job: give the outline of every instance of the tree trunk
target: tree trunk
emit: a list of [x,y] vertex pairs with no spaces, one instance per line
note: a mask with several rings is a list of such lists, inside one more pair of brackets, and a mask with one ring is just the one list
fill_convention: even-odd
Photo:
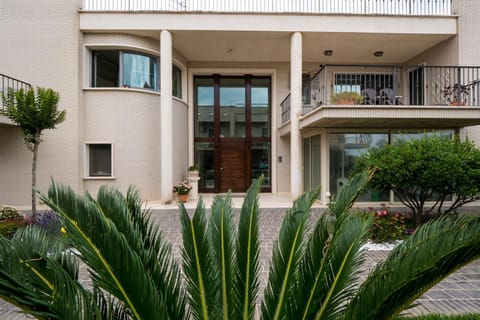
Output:
[[415,225],[417,229],[422,223],[423,213],[423,208],[416,208],[416,209],[414,213],[415,221]]
[[40,142],[40,137],[38,136],[36,137],[35,138],[35,142],[33,148],[32,172],[32,192],[31,196],[32,200],[32,218],[33,222],[36,222],[36,170],[37,160],[38,150]]

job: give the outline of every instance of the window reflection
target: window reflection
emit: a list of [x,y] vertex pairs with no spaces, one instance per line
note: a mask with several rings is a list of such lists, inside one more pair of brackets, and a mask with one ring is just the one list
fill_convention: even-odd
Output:
[[[361,155],[367,152],[372,148],[385,146],[388,142],[388,133],[330,133],[329,138],[330,144],[329,148],[330,154],[330,194],[338,194],[339,190],[346,184],[350,172],[353,168],[355,163],[355,159]],[[360,195],[357,201],[389,201],[389,191],[367,190]]]
[[147,56],[138,54],[130,53],[123,53],[123,86],[133,88],[142,88],[147,89],[158,90],[157,77],[157,62],[154,58]]

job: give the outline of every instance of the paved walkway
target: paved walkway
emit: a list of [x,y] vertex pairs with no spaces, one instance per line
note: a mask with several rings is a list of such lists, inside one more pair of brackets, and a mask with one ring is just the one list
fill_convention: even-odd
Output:
[[[453,274],[429,291],[417,301],[420,305],[410,310],[411,314],[435,313],[452,314],[457,314],[471,312],[480,312],[480,261],[476,261]],[[268,263],[271,257],[272,245],[277,236],[285,208],[280,209],[262,209],[260,220],[261,248],[260,259],[261,269],[261,294],[266,282],[268,271]],[[180,258],[181,228],[177,209],[168,209],[156,210],[152,212],[155,223],[158,223],[167,238],[173,245],[173,251],[176,258]],[[0,319],[11,320],[19,320],[28,319],[7,303],[0,301]],[[388,252],[384,251],[368,251],[365,270],[369,270],[374,264],[385,258]],[[83,267],[81,277],[85,282],[87,277],[86,271]],[[318,215],[322,208],[316,207],[314,217]],[[235,207],[241,207],[236,202]],[[194,207],[190,203],[188,207]]]

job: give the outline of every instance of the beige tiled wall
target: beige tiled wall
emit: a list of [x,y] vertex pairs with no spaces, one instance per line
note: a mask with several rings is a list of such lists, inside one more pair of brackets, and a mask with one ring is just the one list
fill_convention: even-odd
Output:
[[[45,131],[43,142],[40,146],[38,164],[38,188],[45,192],[52,178],[72,185],[77,191],[81,189],[80,170],[80,152],[81,128],[79,124],[79,50],[82,39],[78,23],[78,10],[80,1],[48,0],[37,2],[22,0],[1,0],[0,5],[0,73],[29,82],[34,86],[50,87],[60,93],[60,101],[59,108],[67,110],[67,120],[56,130]],[[0,204],[28,205],[30,201],[31,154],[24,145],[19,130],[11,127],[0,127]]]

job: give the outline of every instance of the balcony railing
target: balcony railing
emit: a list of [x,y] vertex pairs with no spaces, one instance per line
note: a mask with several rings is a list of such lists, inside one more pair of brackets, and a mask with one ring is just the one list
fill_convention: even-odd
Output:
[[451,15],[451,0],[281,0],[249,0],[243,1],[237,0],[122,0],[83,0],[82,11],[123,11],[176,12],[211,12],[234,13],[288,13],[311,14],[349,14],[372,15],[438,15],[442,16]]
[[[407,65],[325,65],[308,80],[303,83],[303,113],[305,114],[324,105],[332,105],[332,95],[343,92],[355,92],[363,96],[363,102],[357,107],[392,106],[398,105],[419,106],[452,106],[459,107],[463,106],[480,107],[480,66],[429,66],[419,65],[415,66]],[[290,120],[290,94],[281,102],[282,124]]]
[[30,88],[31,86],[29,83],[10,77],[0,73],[0,109],[4,109],[2,96],[7,94],[9,88],[11,88],[16,91],[22,89],[26,90]]

